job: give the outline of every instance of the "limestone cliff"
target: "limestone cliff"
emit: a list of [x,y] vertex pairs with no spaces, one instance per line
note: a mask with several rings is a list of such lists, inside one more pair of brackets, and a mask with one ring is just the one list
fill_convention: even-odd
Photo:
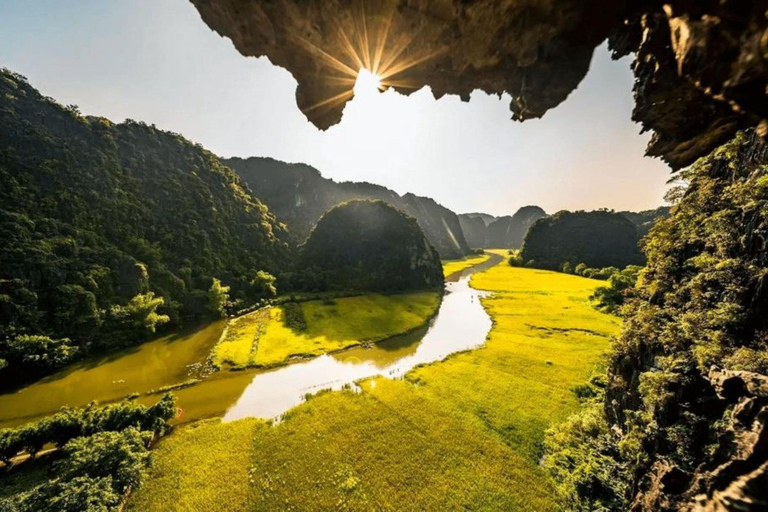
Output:
[[472,90],[511,94],[513,119],[522,120],[539,117],[565,100],[587,74],[594,48],[607,39],[616,56],[634,53],[636,107],[633,118],[655,133],[647,153],[662,158],[675,168],[686,166],[732,137],[738,129],[756,126],[761,137],[768,131],[766,89],[768,82],[768,0],[743,1],[733,0],[604,1],[596,0],[294,0],[272,1],[232,0],[191,0],[209,27],[232,40],[237,49],[245,56],[267,56],[273,63],[290,71],[298,82],[297,105],[316,126],[324,129],[340,121],[345,104],[352,98],[356,73],[363,67],[383,77],[383,85],[408,94],[428,84],[437,98],[450,93],[468,100]]

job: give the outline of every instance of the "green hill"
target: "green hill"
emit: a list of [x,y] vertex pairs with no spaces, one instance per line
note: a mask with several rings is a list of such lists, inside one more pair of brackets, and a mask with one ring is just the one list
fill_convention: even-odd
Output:
[[231,288],[229,298],[249,301],[258,293],[250,284],[258,270],[274,271],[283,249],[275,237],[276,221],[265,205],[254,199],[246,185],[212,153],[176,134],[132,121],[115,124],[103,118],[81,116],[75,107],[64,107],[39,93],[22,77],[7,70],[0,70],[0,259],[0,366],[0,381],[44,373],[88,351],[142,340],[164,322],[179,325],[185,318],[216,314],[225,297],[211,288],[215,278]]
[[623,214],[601,210],[589,212],[579,211],[575,212],[561,211],[550,217],[540,219],[532,225],[525,238],[522,249],[522,258],[525,263],[532,262],[538,268],[559,269],[565,261],[574,264],[584,263],[589,267],[604,267],[613,266],[622,268],[632,264],[643,264],[644,258],[638,247],[638,238],[636,226]]
[[457,216],[454,212],[442,206],[430,198],[407,194],[400,196],[395,192],[382,186],[364,182],[337,182],[323,177],[317,169],[305,164],[291,164],[268,158],[251,157],[247,159],[233,158],[223,161],[236,171],[251,188],[258,191],[258,196],[276,215],[279,221],[286,223],[295,243],[303,242],[324,212],[341,203],[356,199],[382,200],[405,212],[416,219],[427,238],[444,260],[466,256],[470,251]]
[[364,290],[369,291],[396,291],[439,288],[443,283],[442,265],[437,251],[430,245],[415,220],[383,201],[368,201],[354,200],[333,208],[323,215],[307,240],[301,255],[301,266],[307,272],[314,275],[320,289]]

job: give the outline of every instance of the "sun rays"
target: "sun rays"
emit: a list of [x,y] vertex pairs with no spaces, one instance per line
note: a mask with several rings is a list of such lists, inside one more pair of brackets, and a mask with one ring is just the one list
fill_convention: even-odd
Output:
[[416,82],[408,79],[406,72],[434,58],[444,52],[444,48],[423,52],[414,52],[411,47],[414,35],[398,27],[393,6],[384,13],[366,12],[365,2],[360,2],[360,7],[352,18],[339,23],[335,41],[323,44],[323,48],[305,38],[297,37],[298,42],[319,62],[321,72],[319,78],[328,91],[328,97],[319,99],[304,110],[337,109],[358,94],[374,90],[384,91],[391,87],[399,89],[417,89]]

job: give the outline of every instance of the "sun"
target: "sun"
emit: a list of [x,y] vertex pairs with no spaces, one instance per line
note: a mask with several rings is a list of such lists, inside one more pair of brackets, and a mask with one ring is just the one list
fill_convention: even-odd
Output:
[[380,76],[364,68],[358,72],[354,87],[354,91],[355,95],[368,94],[372,93],[374,91],[383,91],[382,79]]

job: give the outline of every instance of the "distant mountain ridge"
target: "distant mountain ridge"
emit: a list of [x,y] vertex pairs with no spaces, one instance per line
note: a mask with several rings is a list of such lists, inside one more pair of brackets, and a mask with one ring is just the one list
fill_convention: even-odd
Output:
[[474,248],[498,248],[519,249],[522,245],[523,240],[531,225],[539,219],[547,216],[546,212],[538,206],[531,205],[520,208],[513,216],[496,217],[483,213],[472,213],[459,215],[459,220],[469,245]]
[[458,216],[432,199],[408,193],[401,196],[388,188],[365,182],[339,182],[323,177],[319,171],[313,167],[303,163],[288,163],[269,158],[260,157],[236,158],[222,160],[241,177],[260,200],[266,204],[279,220],[287,225],[295,243],[300,243],[305,240],[323,213],[341,203],[356,199],[374,199],[386,202],[415,218],[429,241],[444,259],[458,258],[470,254],[470,247],[465,239]]

